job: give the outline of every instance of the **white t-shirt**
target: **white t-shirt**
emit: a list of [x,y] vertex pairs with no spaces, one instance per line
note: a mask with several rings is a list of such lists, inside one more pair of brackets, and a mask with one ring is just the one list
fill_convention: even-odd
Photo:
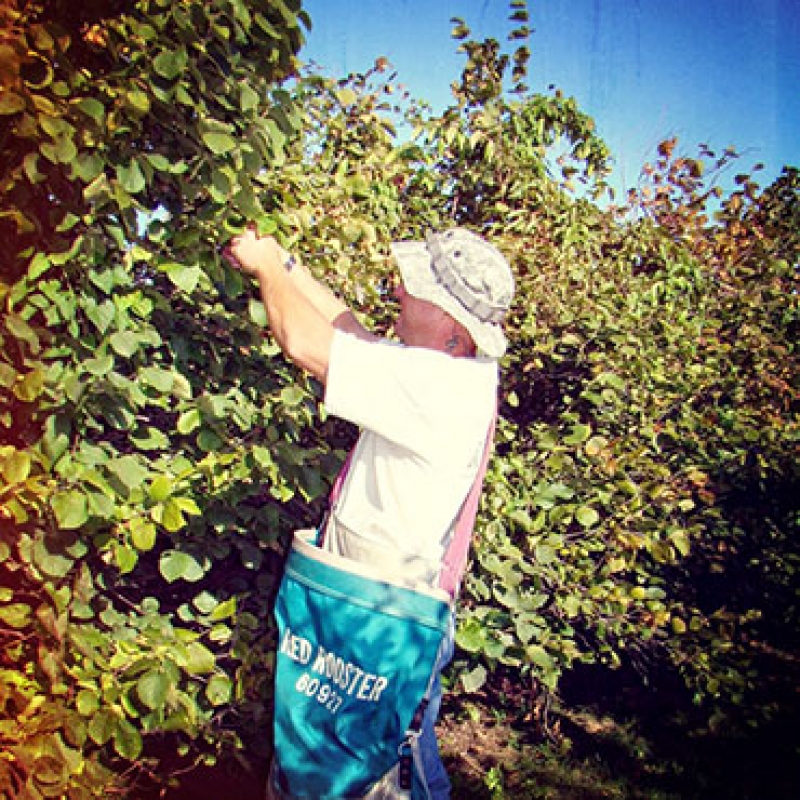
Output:
[[454,358],[433,350],[403,346],[386,341],[367,342],[337,330],[331,348],[325,397],[328,412],[357,424],[362,429],[342,491],[326,530],[326,547],[339,555],[392,570],[397,577],[412,583],[436,584],[443,555],[451,537],[454,521],[477,474],[496,403],[498,376],[496,361],[483,358]]

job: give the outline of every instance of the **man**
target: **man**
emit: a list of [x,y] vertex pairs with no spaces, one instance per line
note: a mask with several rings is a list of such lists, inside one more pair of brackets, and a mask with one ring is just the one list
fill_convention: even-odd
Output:
[[[259,237],[252,229],[235,238],[225,253],[230,262],[258,279],[273,335],[288,358],[324,383],[327,411],[359,425],[361,431],[341,493],[324,531],[325,547],[335,554],[390,570],[408,585],[437,586],[442,558],[453,532],[454,521],[477,474],[496,407],[498,372],[496,361],[507,348],[501,322],[512,301],[514,283],[507,261],[494,246],[463,228],[428,236],[425,242],[399,242],[391,247],[402,278],[394,293],[401,307],[394,329],[400,344],[377,338],[361,325],[352,312],[270,237]],[[426,780],[433,798],[449,797],[449,781],[439,757],[434,728],[442,693],[438,685],[424,721],[421,745]],[[452,658],[452,626],[446,646],[440,669]]]

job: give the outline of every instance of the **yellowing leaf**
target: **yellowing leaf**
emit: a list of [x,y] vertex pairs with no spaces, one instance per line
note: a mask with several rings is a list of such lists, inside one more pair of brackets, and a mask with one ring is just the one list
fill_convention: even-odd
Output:
[[8,485],[24,482],[30,473],[31,461],[30,457],[26,451],[15,450],[0,461],[0,469]]
[[0,97],[0,115],[10,115],[16,113],[25,109],[26,105],[24,98],[20,95],[11,91],[5,91]]
[[184,527],[186,520],[180,506],[171,498],[164,503],[161,523],[168,532],[174,533]]
[[356,102],[358,98],[356,94],[352,89],[346,88],[336,91],[336,96],[341,105],[348,106]]
[[172,481],[170,476],[162,474],[155,477],[152,481],[149,488],[148,493],[151,499],[157,502],[165,501],[171,493],[172,487]]

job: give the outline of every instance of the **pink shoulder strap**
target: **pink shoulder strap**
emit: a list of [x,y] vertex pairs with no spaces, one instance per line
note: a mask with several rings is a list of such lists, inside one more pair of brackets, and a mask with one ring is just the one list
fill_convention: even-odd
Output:
[[456,520],[453,537],[443,560],[439,584],[451,597],[455,597],[458,592],[467,562],[469,550],[485,474],[492,449],[497,418],[495,413],[488,432],[481,463],[474,482]]
[[[496,411],[489,428],[481,462],[474,482],[457,516],[452,539],[443,559],[440,575],[439,586],[453,597],[457,594],[466,566],[473,531],[485,474],[492,450],[497,418]],[[339,497],[352,460],[354,448],[349,454],[333,484],[327,506],[332,510]],[[324,534],[324,525],[320,532],[320,545]]]

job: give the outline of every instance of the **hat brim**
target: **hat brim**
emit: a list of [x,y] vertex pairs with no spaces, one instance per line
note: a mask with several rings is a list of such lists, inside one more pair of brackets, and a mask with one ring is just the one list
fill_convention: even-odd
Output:
[[438,282],[432,269],[432,257],[425,243],[409,241],[392,243],[391,252],[397,263],[406,291],[413,296],[433,303],[446,312],[467,329],[481,354],[498,360],[504,353],[507,347],[507,340],[500,324],[481,321],[474,316]]

